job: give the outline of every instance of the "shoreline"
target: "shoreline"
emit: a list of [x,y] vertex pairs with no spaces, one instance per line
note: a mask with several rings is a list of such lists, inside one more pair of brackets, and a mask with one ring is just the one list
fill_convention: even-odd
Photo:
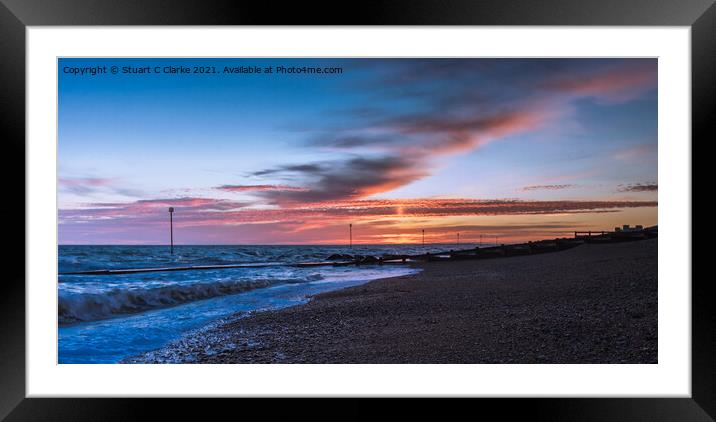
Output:
[[557,253],[508,257],[494,260],[419,263],[410,265],[423,269],[418,274],[373,280],[367,283],[312,296],[307,303],[278,310],[270,310],[234,318],[196,333],[189,339],[125,361],[132,362],[161,363],[170,355],[174,362],[199,363],[657,363],[657,239],[612,244],[586,244]]

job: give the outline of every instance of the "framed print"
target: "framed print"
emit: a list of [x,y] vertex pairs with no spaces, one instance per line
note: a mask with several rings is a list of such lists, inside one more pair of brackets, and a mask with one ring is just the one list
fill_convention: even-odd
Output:
[[[708,420],[715,413],[712,320],[708,282],[692,277],[692,138],[703,136],[713,100],[712,70],[714,9],[708,1],[653,6],[642,0],[611,5],[567,2],[401,3],[360,7],[349,17],[328,6],[320,15],[295,5],[269,10],[255,3],[200,5],[189,2],[173,10],[158,1],[110,7],[96,2],[21,3],[3,1],[3,127],[9,156],[25,156],[6,167],[10,198],[24,198],[24,211],[10,203],[6,208],[9,230],[26,248],[9,247],[6,269],[10,275],[3,297],[2,414],[9,419],[90,419],[99,412],[120,420],[137,414],[139,397],[470,397],[511,417],[565,420],[643,419]],[[370,411],[365,401],[339,404],[353,417]],[[425,404],[414,404],[411,411],[424,413]],[[24,190],[14,181],[25,174]]]

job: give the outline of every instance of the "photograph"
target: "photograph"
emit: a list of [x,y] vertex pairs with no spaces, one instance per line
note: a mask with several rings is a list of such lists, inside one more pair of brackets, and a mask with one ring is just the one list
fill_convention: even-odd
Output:
[[[716,417],[716,337],[712,284],[694,271],[695,233],[707,233],[709,226],[693,224],[695,167],[694,142],[706,145],[715,106],[716,0],[586,2],[582,1],[424,0],[334,4],[290,2],[281,5],[238,0],[113,2],[109,0],[0,0],[1,131],[6,155],[6,276],[0,302],[0,421],[141,420],[157,414],[186,417],[188,398],[209,419],[270,399],[332,398],[337,411],[312,409],[311,418],[431,417],[455,419],[478,408],[503,420],[586,421],[708,421]],[[266,418],[295,417],[296,405],[271,407]]]
[[57,62],[57,364],[658,364],[658,58],[654,57],[91,57],[58,57]]

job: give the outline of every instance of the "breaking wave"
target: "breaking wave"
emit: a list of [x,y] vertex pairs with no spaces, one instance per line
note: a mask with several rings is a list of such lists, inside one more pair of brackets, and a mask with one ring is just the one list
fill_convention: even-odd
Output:
[[89,293],[65,295],[61,294],[58,298],[58,323],[64,325],[79,322],[96,320],[108,318],[118,315],[123,315],[141,312],[152,309],[174,306],[194,301],[243,292],[254,289],[267,287],[278,282],[285,282],[289,280],[244,280],[240,281],[227,281],[186,285],[177,285],[147,289],[115,289],[99,294]]

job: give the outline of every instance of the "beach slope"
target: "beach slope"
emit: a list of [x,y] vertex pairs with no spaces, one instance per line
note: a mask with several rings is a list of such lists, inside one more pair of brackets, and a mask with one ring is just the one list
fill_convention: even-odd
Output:
[[566,251],[537,255],[474,261],[424,263],[418,275],[378,280],[363,285],[316,296],[307,304],[276,311],[260,312],[214,327],[188,342],[180,342],[163,351],[144,356],[145,363],[169,354],[180,361],[202,363],[657,363],[657,239],[616,244],[585,244]]

